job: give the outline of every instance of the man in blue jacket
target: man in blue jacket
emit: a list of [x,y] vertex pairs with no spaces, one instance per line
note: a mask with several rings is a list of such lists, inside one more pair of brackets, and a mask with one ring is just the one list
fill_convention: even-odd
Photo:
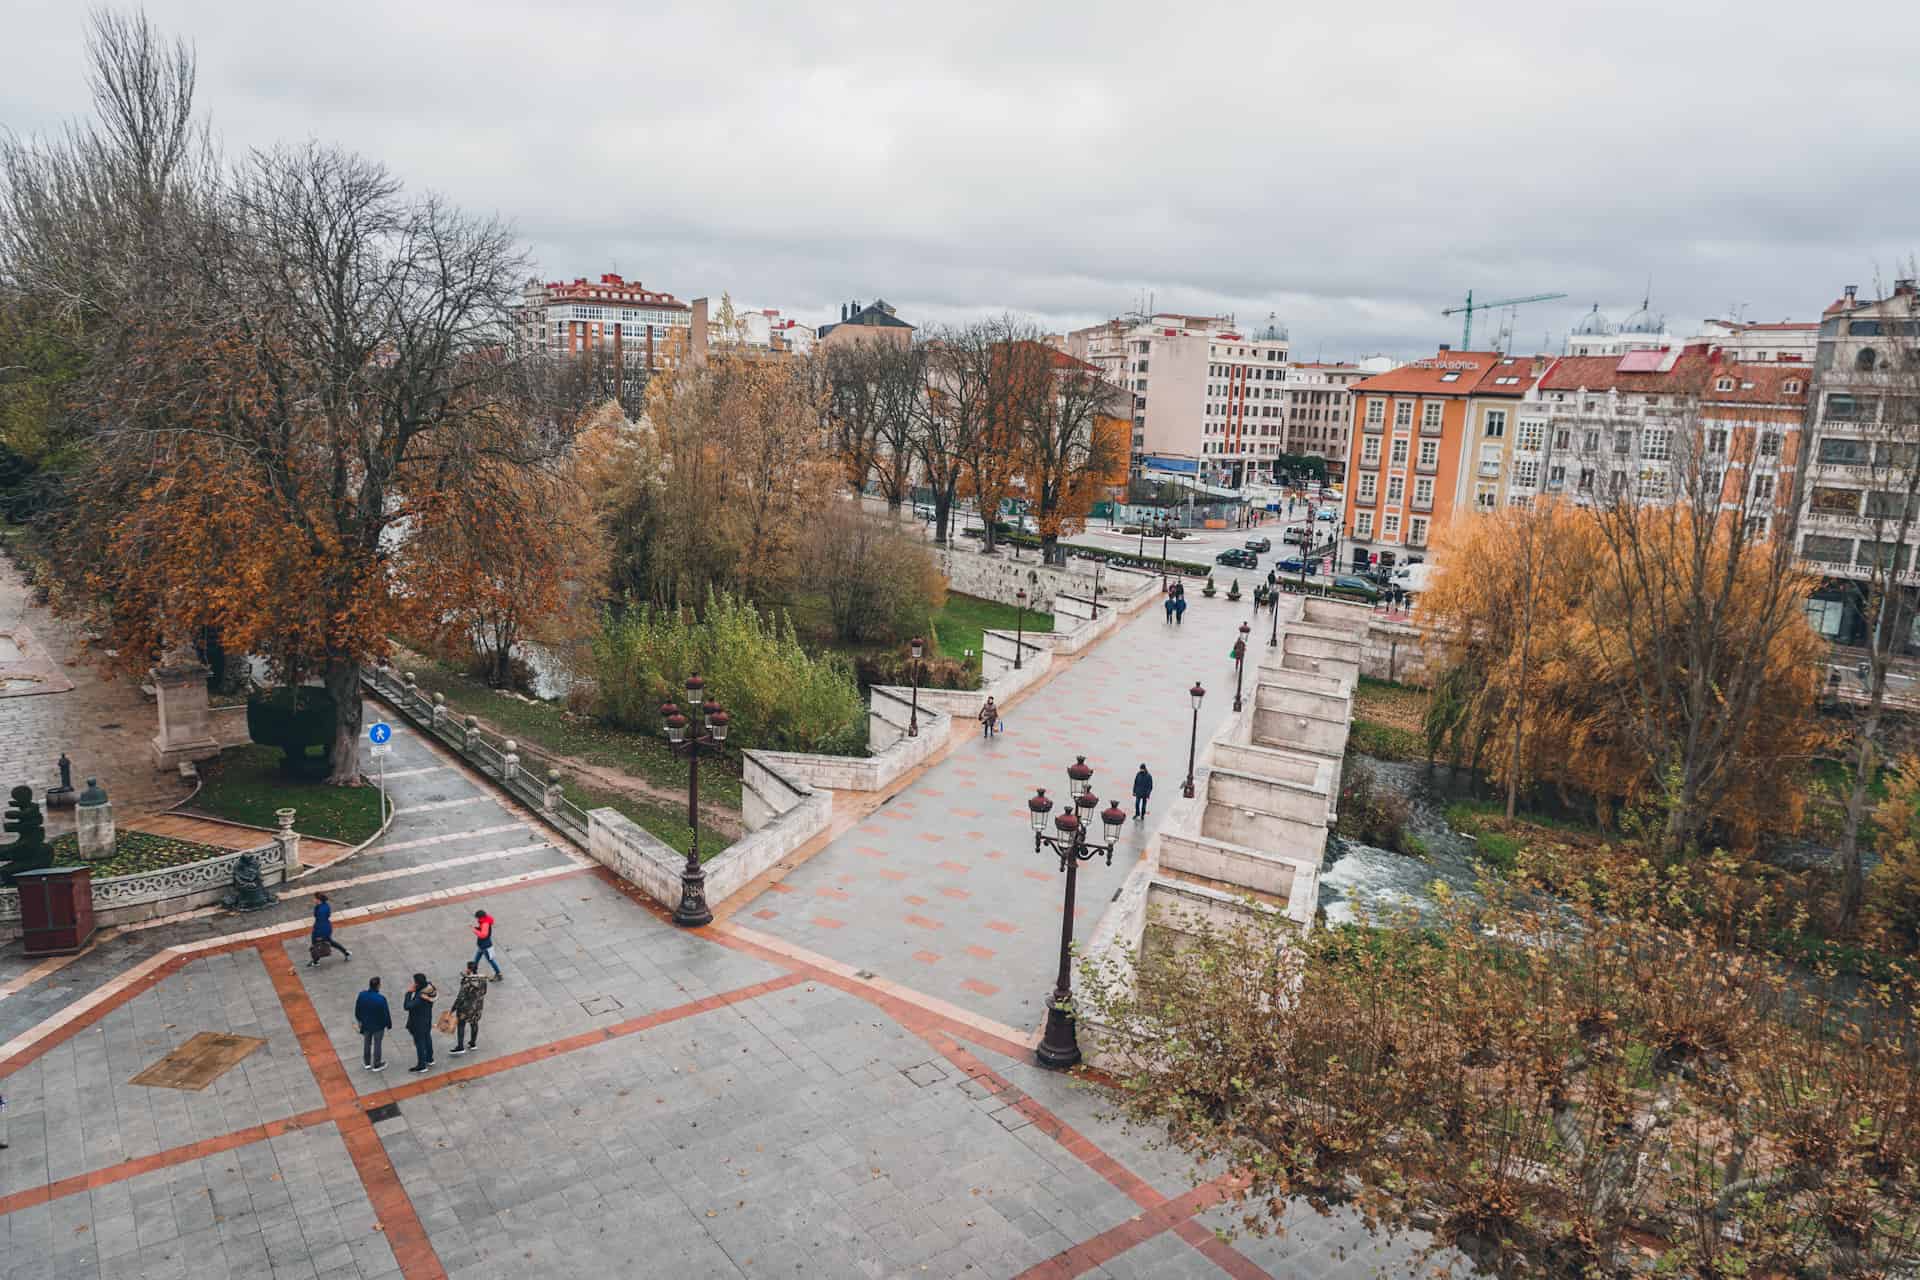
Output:
[[363,1038],[363,1067],[371,1071],[385,1070],[382,1049],[383,1035],[392,1025],[389,1003],[380,990],[381,980],[377,975],[369,979],[368,987],[358,995],[355,1006],[355,1018]]

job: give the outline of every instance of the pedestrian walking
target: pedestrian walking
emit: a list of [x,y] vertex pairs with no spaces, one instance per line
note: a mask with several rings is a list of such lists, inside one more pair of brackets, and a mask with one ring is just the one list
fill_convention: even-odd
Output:
[[1174,610],[1175,606],[1175,599],[1170,589],[1163,603],[1166,623],[1171,625],[1173,621]]
[[313,910],[313,923],[310,941],[310,956],[309,967],[317,966],[331,951],[337,951],[344,957],[350,959],[352,954],[334,939],[331,921],[332,907],[326,893],[315,893],[315,904]]
[[423,972],[413,974],[413,984],[403,998],[403,1006],[406,1013],[406,1027],[413,1040],[417,1059],[415,1066],[409,1069],[409,1073],[423,1073],[431,1067],[434,1057],[432,1038],[434,1022],[433,1003],[437,996],[436,989]]
[[1187,605],[1183,592],[1181,596],[1175,600],[1174,617],[1176,625],[1183,625],[1183,620]]
[[477,1037],[489,981],[479,973],[477,962],[469,962],[460,980],[460,986],[452,1008],[456,1027],[456,1044],[450,1052],[451,1056],[458,1056],[477,1047]]
[[494,919],[484,908],[475,912],[473,931],[476,940],[477,948],[471,967],[477,968],[478,964],[483,958],[493,970],[493,981],[502,980],[503,975],[493,955],[494,935]]
[[383,1045],[384,1034],[393,1026],[387,998],[380,992],[381,980],[377,975],[369,979],[367,988],[358,995],[355,1005],[355,1019],[363,1038],[363,1068],[376,1072],[384,1070]]
[[1132,792],[1134,799],[1134,819],[1139,820],[1145,817],[1148,809],[1148,801],[1153,789],[1153,778],[1145,762],[1141,762],[1133,782]]
[[994,698],[990,696],[986,701],[979,712],[978,717],[983,729],[983,737],[991,737],[995,731],[999,715]]

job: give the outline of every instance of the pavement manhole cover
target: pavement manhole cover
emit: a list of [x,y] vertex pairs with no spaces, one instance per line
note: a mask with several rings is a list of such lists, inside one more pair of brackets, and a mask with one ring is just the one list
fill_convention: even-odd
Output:
[[571,923],[571,916],[565,912],[537,919],[535,924],[540,928],[552,928],[566,925]]
[[398,1117],[400,1113],[400,1106],[396,1101],[370,1108],[367,1113],[369,1120],[373,1123],[378,1123]]
[[618,999],[610,995],[599,995],[580,1001],[581,1006],[590,1015],[596,1016],[620,1010],[624,1007]]
[[944,1081],[949,1077],[946,1069],[936,1062],[930,1061],[905,1069],[903,1074],[918,1087],[925,1088]]
[[1015,1106],[1009,1105],[990,1113],[991,1117],[1004,1129],[1010,1132],[1029,1126],[1032,1122],[1030,1117]]

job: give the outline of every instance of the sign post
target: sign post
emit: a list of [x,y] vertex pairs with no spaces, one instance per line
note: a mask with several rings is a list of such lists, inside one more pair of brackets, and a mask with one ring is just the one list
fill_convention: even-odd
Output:
[[381,799],[380,816],[383,826],[387,817],[387,796],[384,773],[385,759],[391,750],[392,727],[387,722],[375,722],[369,729],[369,736],[372,747],[372,754],[379,760],[379,783]]

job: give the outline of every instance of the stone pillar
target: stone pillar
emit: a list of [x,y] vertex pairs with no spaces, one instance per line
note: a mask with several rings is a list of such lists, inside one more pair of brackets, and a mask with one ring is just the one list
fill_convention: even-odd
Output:
[[470,751],[479,734],[477,717],[469,715],[464,718],[463,732],[461,743],[463,751]]
[[278,829],[273,838],[281,851],[284,867],[284,878],[290,879],[302,869],[299,859],[301,836],[292,829],[297,810],[289,807],[276,809],[275,813]]
[[550,812],[556,809],[564,797],[564,790],[561,780],[561,773],[556,769],[549,769],[543,797],[543,808]]
[[507,738],[503,743],[502,750],[503,759],[502,774],[502,782],[510,783],[515,778],[519,770],[519,758],[517,752],[517,741]]
[[111,803],[106,792],[98,784],[97,779],[89,778],[85,790],[80,794],[76,807],[76,825],[80,856],[85,861],[99,861],[112,857],[117,847],[115,824]]
[[[437,732],[443,728],[447,715],[443,694],[435,693],[432,700],[431,723],[432,729]],[[409,687],[411,687],[411,677],[409,677]]]
[[149,671],[155,689],[160,733],[152,739],[158,769],[174,769],[181,763],[217,757],[221,748],[211,732],[206,684],[209,671],[188,646],[178,646],[159,663]]

